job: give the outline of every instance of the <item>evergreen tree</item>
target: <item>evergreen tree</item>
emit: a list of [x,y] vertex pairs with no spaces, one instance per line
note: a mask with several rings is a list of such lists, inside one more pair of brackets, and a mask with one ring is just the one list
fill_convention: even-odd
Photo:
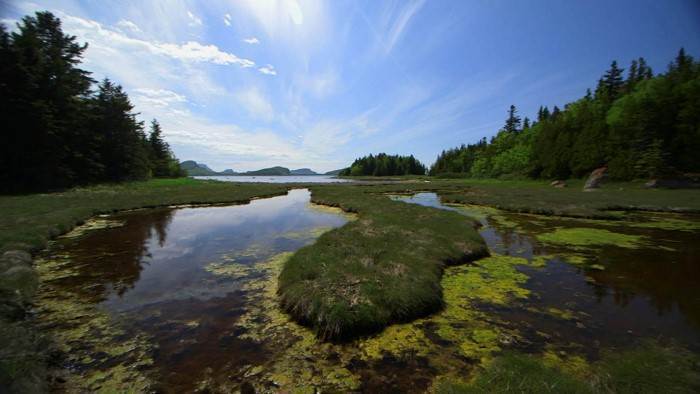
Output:
[[142,123],[136,120],[136,115],[133,111],[133,107],[121,86],[114,84],[108,79],[104,79],[98,87],[99,91],[94,103],[94,130],[98,131],[103,134],[105,142],[102,146],[102,155],[105,165],[105,176],[107,180],[114,181],[137,180],[146,178],[150,176],[150,166],[147,142],[143,129]]
[[519,116],[517,116],[517,111],[515,106],[511,105],[508,112],[508,117],[504,126],[504,130],[510,133],[516,133],[520,128],[521,124],[521,120]]
[[18,31],[8,34],[2,29],[2,73],[0,80],[2,114],[5,132],[3,148],[0,152],[3,167],[13,171],[4,171],[1,181],[3,190],[9,191],[53,189],[80,182],[92,177],[91,169],[98,158],[92,149],[94,145],[93,137],[85,127],[85,99],[88,95],[91,82],[88,72],[77,67],[87,46],[78,44],[73,36],[66,35],[62,32],[60,20],[48,12],[38,12],[34,17],[26,16],[18,25]]
[[613,61],[610,68],[604,75],[602,82],[603,89],[607,99],[611,102],[615,100],[619,95],[624,85],[622,74],[623,74],[624,69],[618,68],[616,61]]

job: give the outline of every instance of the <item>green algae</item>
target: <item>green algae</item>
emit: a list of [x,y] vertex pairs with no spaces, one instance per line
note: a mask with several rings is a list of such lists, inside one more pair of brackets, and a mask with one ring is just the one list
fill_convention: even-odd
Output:
[[149,339],[142,335],[128,335],[121,325],[119,321],[85,300],[77,293],[67,290],[59,284],[60,280],[72,276],[64,274],[71,264],[70,255],[64,255],[51,259],[37,259],[36,263],[37,271],[43,284],[37,296],[38,311],[37,318],[39,325],[45,327],[53,340],[53,346],[64,356],[65,362],[75,367],[64,378],[66,392],[121,392],[125,391],[140,392],[148,391],[153,382],[146,371],[153,363]]
[[551,307],[547,309],[547,313],[558,318],[565,320],[571,320],[575,318],[574,312],[568,309],[561,309],[553,307]]
[[96,230],[100,230],[121,227],[125,225],[125,221],[113,220],[108,219],[103,216],[99,216],[88,220],[83,224],[74,228],[74,229],[67,233],[61,236],[61,238],[75,238],[80,237],[89,232]]
[[[454,289],[458,287],[469,294],[469,299],[477,301],[501,305],[506,305],[512,298],[528,298],[530,291],[521,286],[527,281],[528,276],[516,269],[516,265],[530,265],[529,261],[524,258],[501,255],[494,255],[478,261],[475,266],[459,267],[462,269],[455,269],[453,273],[445,278],[443,285],[447,294],[448,289]],[[446,297],[446,302],[451,301]]]
[[252,270],[251,267],[232,261],[234,262],[213,262],[208,264],[203,268],[207,271],[215,275],[228,276],[234,278],[242,278],[246,277],[251,274]]
[[615,246],[632,249],[641,247],[647,244],[645,236],[618,233],[602,229],[582,227],[574,228],[566,228],[558,227],[554,231],[536,235],[538,240],[547,244],[562,245],[573,248],[587,248],[595,246]]
[[279,272],[292,253],[281,253],[263,263],[256,264],[256,268],[264,275],[264,279],[249,282],[244,287],[249,293],[250,306],[245,314],[236,322],[236,326],[242,328],[245,332],[239,337],[251,340],[268,348],[274,355],[271,362],[263,366],[255,366],[257,372],[251,379],[260,389],[270,384],[292,392],[313,392],[315,388],[321,387],[331,388],[335,390],[350,391],[359,389],[360,379],[341,364],[325,360],[323,356],[334,345],[319,342],[313,332],[295,322],[279,308],[276,292]]
[[700,220],[695,220],[695,221],[669,216],[648,216],[649,221],[641,222],[633,222],[628,225],[638,228],[648,228],[672,231],[680,231],[693,232],[700,231]]
[[295,240],[299,239],[303,240],[304,239],[313,239],[317,238],[324,233],[330,231],[335,227],[324,227],[316,227],[309,229],[305,230],[291,231],[285,233],[281,235],[282,238],[295,239]]
[[489,221],[497,227],[508,229],[515,229],[519,227],[519,224],[515,221],[511,220],[504,212],[496,208],[486,206],[466,204],[458,204],[450,203],[445,205],[455,208],[461,213],[482,222],[485,221]]

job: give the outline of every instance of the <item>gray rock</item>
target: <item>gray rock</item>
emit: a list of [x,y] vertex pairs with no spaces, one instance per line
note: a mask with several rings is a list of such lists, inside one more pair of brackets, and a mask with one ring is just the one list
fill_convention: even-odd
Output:
[[18,293],[26,300],[28,300],[32,297],[36,290],[38,285],[38,279],[34,270],[30,267],[23,265],[18,265],[8,269],[4,272],[0,274],[0,288],[13,292]]
[[587,179],[583,189],[585,191],[590,191],[599,188],[604,178],[606,177],[607,167],[601,167],[594,170]]
[[28,252],[20,250],[11,250],[4,253],[3,252],[2,258],[18,259],[26,262],[31,263],[32,259],[31,255]]
[[556,180],[552,182],[551,181],[550,185],[556,188],[562,188],[567,187],[567,184],[562,180]]

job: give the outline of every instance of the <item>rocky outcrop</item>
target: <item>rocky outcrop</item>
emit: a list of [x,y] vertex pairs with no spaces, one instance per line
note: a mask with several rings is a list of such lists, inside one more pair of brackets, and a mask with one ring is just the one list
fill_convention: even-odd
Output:
[[561,180],[555,180],[550,183],[550,186],[552,186],[556,188],[562,188],[567,187],[567,185],[565,181]]
[[599,188],[603,180],[607,175],[607,167],[601,167],[594,170],[587,179],[583,189],[585,191],[591,191]]

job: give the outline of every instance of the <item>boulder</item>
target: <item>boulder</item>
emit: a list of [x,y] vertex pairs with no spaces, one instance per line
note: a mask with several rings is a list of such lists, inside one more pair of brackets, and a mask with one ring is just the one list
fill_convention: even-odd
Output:
[[27,301],[32,297],[36,290],[38,285],[38,279],[36,274],[32,268],[27,266],[19,265],[11,268],[0,274],[0,291],[4,292],[8,291],[20,295],[23,301]]
[[10,269],[17,266],[31,267],[32,262],[30,254],[26,252],[18,250],[12,250],[4,253],[0,258],[0,273],[1,273]]
[[599,188],[603,180],[606,176],[607,167],[601,167],[594,170],[587,179],[583,190],[588,191],[593,190]]
[[561,180],[555,180],[550,183],[550,185],[556,188],[562,188],[567,187],[565,181]]
[[680,178],[678,179],[653,179],[645,183],[645,188],[659,188],[680,189],[700,188],[700,183],[696,181],[691,178]]

